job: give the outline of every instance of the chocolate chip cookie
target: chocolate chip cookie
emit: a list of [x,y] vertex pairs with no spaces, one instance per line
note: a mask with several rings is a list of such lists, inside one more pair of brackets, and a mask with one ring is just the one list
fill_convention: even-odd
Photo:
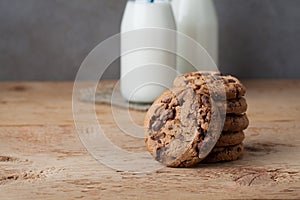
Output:
[[224,147],[215,147],[211,152],[201,163],[212,163],[223,162],[234,161],[242,158],[243,156],[244,148],[243,144],[237,144],[239,145]]
[[[208,91],[207,85],[203,83],[205,83],[209,77],[220,77],[222,80],[226,93],[227,99],[236,99],[241,97],[245,95],[246,91],[245,87],[243,85],[238,79],[234,77],[229,75],[227,76],[222,76],[220,73],[216,72],[193,72],[191,73],[185,74],[177,77],[174,82],[174,87],[178,87],[189,86],[196,88],[199,87],[203,87],[202,91],[203,90],[207,90]],[[218,93],[217,89],[216,92]]]
[[192,88],[186,87],[177,87],[162,94],[153,104],[146,115],[144,123],[145,131],[145,142],[148,150],[156,160],[170,167],[189,167],[198,163],[207,156],[219,138],[221,132],[222,122],[219,121],[210,125],[211,118],[219,118],[219,111],[212,106],[212,99],[204,93],[196,93]]
[[236,132],[246,130],[249,125],[249,120],[246,114],[227,114],[223,129],[223,132]]
[[215,147],[223,147],[232,146],[240,144],[244,141],[245,137],[245,135],[243,131],[238,131],[240,132],[222,132],[222,133],[217,143],[216,143]]
[[248,105],[247,104],[246,99],[243,97],[236,99],[227,100],[226,109],[226,113],[229,114],[242,114],[246,112],[247,110]]
[[248,127],[249,123],[248,117],[245,113],[247,109],[247,104],[244,97],[246,90],[239,80],[231,76],[223,76],[218,72],[195,72],[179,76],[174,82],[175,88],[165,92],[156,100],[148,111],[144,121],[145,133],[145,142],[148,150],[156,160],[170,167],[190,167],[203,161],[204,163],[231,161],[239,159],[243,156],[243,141],[245,137],[243,131]]

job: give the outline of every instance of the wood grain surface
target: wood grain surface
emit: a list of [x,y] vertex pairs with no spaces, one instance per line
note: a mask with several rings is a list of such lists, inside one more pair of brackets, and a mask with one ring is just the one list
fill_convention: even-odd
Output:
[[[73,83],[43,83],[13,82],[0,83],[0,199],[126,199],[300,199],[300,80],[280,81],[253,80],[244,82],[247,88],[248,113],[250,121],[250,126],[246,132],[245,149],[244,159],[235,162],[204,165],[200,165],[194,168],[184,169],[165,168],[149,173],[129,173],[112,169],[96,161],[87,151],[82,144],[78,136],[74,125],[72,113],[72,91]],[[115,144],[126,150],[145,151],[142,140],[123,135],[112,117],[110,105],[96,105],[97,116],[108,136]],[[142,124],[145,113],[141,112],[130,111],[132,119],[138,124]]]

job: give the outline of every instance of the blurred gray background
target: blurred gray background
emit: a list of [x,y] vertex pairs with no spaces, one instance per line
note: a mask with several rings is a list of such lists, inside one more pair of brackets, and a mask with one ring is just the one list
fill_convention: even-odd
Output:
[[[85,57],[98,43],[119,32],[122,14],[127,0],[0,0],[0,81],[15,80],[35,80],[50,81],[73,80],[80,65]],[[300,0],[214,0],[219,17],[220,31],[220,67],[223,72],[233,74],[243,78],[300,78]],[[119,77],[119,62],[115,61],[109,68],[105,74],[105,79],[115,79]]]

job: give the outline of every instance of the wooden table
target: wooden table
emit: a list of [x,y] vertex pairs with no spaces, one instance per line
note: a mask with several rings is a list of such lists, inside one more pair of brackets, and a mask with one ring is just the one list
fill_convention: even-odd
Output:
[[[24,83],[18,82],[0,83],[0,199],[133,199],[239,199],[243,198],[252,199],[300,199],[300,80],[280,81],[253,80],[244,82],[248,89],[247,98],[249,106],[248,114],[252,124],[246,132],[245,149],[245,155],[243,160],[229,163],[202,165],[195,168],[185,169],[164,168],[151,173],[137,174],[122,172],[111,169],[97,162],[85,149],[81,143],[74,127],[71,102],[72,90],[73,83]],[[116,134],[120,131],[116,126],[111,115],[110,107],[106,105],[97,105],[96,109],[102,124],[106,124],[107,129]],[[143,141],[129,138],[120,138],[119,145],[129,149],[137,144],[142,145]],[[145,113],[141,112],[130,112],[136,122],[141,124]]]

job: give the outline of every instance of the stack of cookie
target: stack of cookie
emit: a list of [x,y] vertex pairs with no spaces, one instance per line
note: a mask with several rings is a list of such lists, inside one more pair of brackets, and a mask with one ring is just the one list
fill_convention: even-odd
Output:
[[243,154],[243,143],[245,136],[243,131],[248,127],[249,123],[248,118],[246,114],[247,108],[247,103],[244,97],[246,90],[240,81],[236,78],[232,76],[221,76],[221,74],[217,72],[192,72],[194,73],[185,74],[178,77],[174,82],[174,87],[178,87],[189,86],[195,88],[201,87],[204,83],[206,77],[211,75],[218,76],[222,79],[226,95],[226,116],[223,129],[219,139],[211,153],[201,162],[205,163],[209,163],[229,161],[233,161],[242,158]]
[[[243,141],[245,137],[243,131],[248,127],[249,123],[246,113],[247,108],[247,104],[244,97],[246,90],[239,80],[231,76],[223,76],[218,73],[213,73],[195,72],[179,76],[174,82],[174,89],[168,90],[157,99],[153,104],[146,115],[144,124],[145,128],[145,141],[147,149],[153,156],[157,160],[170,167],[189,167],[199,163],[209,163],[229,161],[240,159],[243,155]],[[212,92],[218,95],[220,88],[225,89],[226,97],[226,102],[224,102],[226,109],[226,116],[224,124],[214,122],[210,123],[213,118],[220,117],[217,111],[213,109],[213,103]],[[210,88],[206,84],[208,80],[220,80],[224,87],[220,87],[217,83],[216,87]],[[208,134],[209,128],[213,133]],[[204,159],[203,154],[208,155]]]

